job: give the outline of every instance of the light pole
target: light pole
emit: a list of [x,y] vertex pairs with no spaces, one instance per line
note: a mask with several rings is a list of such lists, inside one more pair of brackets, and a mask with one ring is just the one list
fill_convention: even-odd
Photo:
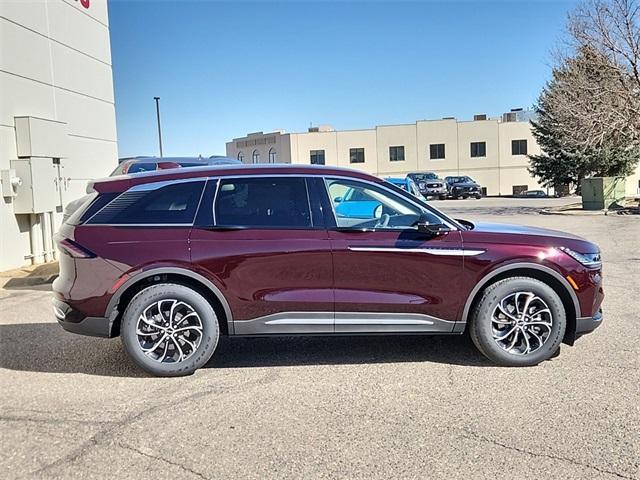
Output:
[[160,97],[154,97],[154,98],[156,105],[157,123],[158,135],[159,147],[160,155],[161,159],[163,157],[162,138],[161,130],[160,113],[159,103]]

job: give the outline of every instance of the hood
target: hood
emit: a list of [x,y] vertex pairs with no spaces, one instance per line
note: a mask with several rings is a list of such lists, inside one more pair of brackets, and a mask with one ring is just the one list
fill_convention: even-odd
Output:
[[[488,241],[498,241],[503,240],[505,244],[520,238],[523,243],[533,243],[559,246],[564,245],[583,253],[595,253],[600,251],[596,245],[581,237],[571,233],[538,227],[509,224],[478,222],[474,222],[474,228],[470,231],[475,235],[487,234],[492,239]],[[519,240],[514,243],[521,243]]]
[[477,183],[473,182],[456,182],[458,183],[454,183],[450,184],[453,186],[468,187],[479,187],[479,185]]
[[474,231],[486,233],[498,233],[513,234],[532,235],[583,240],[581,237],[565,232],[538,227],[510,224],[479,222],[474,222]]

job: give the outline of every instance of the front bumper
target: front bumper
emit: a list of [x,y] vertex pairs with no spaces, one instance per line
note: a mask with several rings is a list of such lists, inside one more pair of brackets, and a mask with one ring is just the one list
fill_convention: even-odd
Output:
[[83,314],[66,303],[60,300],[53,298],[53,312],[58,322],[64,330],[74,333],[83,335],[99,337],[110,338],[112,329],[112,321],[104,317],[88,317]]
[[421,190],[421,194],[425,196],[443,196],[447,195],[447,187],[431,188],[427,187]]
[[582,317],[576,319],[576,328],[575,337],[576,339],[583,335],[590,333],[599,327],[602,324],[603,316],[601,308],[594,317]]
[[480,190],[476,188],[462,187],[453,187],[450,194],[453,196],[474,196],[481,195],[481,191]]

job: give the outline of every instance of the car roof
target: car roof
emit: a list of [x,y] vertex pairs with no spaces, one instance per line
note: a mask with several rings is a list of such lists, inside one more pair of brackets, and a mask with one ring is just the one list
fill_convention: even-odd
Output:
[[178,169],[159,170],[104,178],[89,182],[86,192],[96,191],[103,193],[124,191],[136,185],[158,182],[195,178],[236,176],[247,176],[284,175],[325,176],[329,175],[342,176],[378,182],[383,182],[381,178],[356,170],[347,168],[313,165],[289,164],[251,164],[233,165],[209,165]]

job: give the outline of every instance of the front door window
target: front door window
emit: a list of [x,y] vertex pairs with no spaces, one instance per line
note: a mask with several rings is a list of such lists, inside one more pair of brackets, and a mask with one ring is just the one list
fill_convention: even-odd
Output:
[[369,183],[340,179],[327,179],[326,183],[338,228],[371,229],[384,229],[401,230],[415,228],[419,219],[427,219],[429,223],[438,224],[442,222],[437,216],[400,196],[388,190]]

